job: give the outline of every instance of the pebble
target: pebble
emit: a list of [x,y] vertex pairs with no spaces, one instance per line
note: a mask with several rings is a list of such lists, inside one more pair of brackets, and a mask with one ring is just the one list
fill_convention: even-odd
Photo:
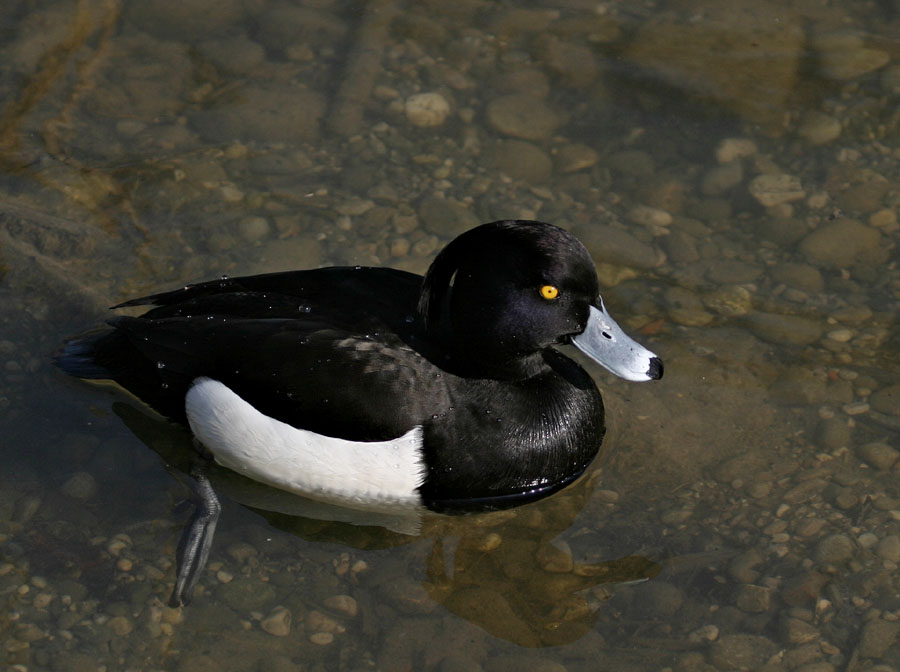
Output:
[[[417,208],[418,219],[424,229],[429,232],[447,239],[453,238],[480,223],[478,217],[468,208],[457,200],[430,195],[421,200]],[[414,245],[414,252],[421,254]]]
[[841,343],[846,343],[853,339],[854,333],[851,329],[842,328],[840,329],[830,331],[826,334],[827,338],[833,341]]
[[875,469],[886,471],[890,470],[897,462],[900,457],[900,452],[883,442],[872,442],[862,445],[857,449],[857,453],[860,458]]
[[733,188],[742,182],[744,175],[742,163],[738,161],[732,161],[712,168],[703,176],[700,186],[702,193],[708,196],[714,196],[722,194]]
[[821,326],[816,321],[803,317],[770,313],[757,312],[747,315],[743,318],[751,331],[761,339],[768,342],[792,345],[806,345],[818,341],[822,332]]
[[875,551],[880,558],[886,561],[894,563],[900,562],[900,536],[893,534],[886,536],[879,541],[875,547]]
[[322,603],[328,608],[340,612],[350,617],[356,617],[358,610],[357,602],[351,595],[342,594],[329,597]]
[[292,615],[290,610],[283,606],[275,606],[266,617],[261,620],[260,627],[266,632],[275,636],[283,637],[289,635],[291,630]]
[[833,534],[821,540],[816,546],[814,553],[815,560],[822,563],[833,564],[841,564],[851,559],[855,553],[855,546],[852,540],[844,534]]
[[572,173],[593,167],[597,162],[599,157],[598,153],[592,148],[580,143],[572,143],[564,145],[558,149],[555,155],[555,163],[559,171],[564,174]]
[[857,541],[862,548],[869,549],[873,548],[878,542],[878,537],[874,534],[870,532],[867,532],[860,535],[857,539]]
[[834,268],[844,268],[863,261],[873,263],[884,259],[882,234],[876,229],[855,220],[847,219],[840,219],[820,227],[808,235],[800,242],[799,249],[806,257],[824,266]]
[[748,189],[751,195],[761,204],[766,207],[770,207],[803,199],[806,195],[799,178],[792,175],[780,173],[763,174],[756,177],[750,182]]
[[250,544],[243,542],[239,542],[230,545],[227,549],[227,555],[240,565],[244,564],[249,560],[257,556],[258,552],[256,548]]
[[312,643],[317,645],[324,646],[331,644],[334,640],[334,635],[329,632],[317,632],[309,635],[308,639]]
[[220,598],[231,608],[239,612],[248,612],[260,608],[275,598],[275,589],[270,585],[252,578],[244,578],[243,580],[222,584],[217,588]]
[[93,476],[87,472],[77,472],[70,477],[61,487],[61,492],[65,495],[75,499],[86,500],[90,499],[96,494],[98,486]]
[[325,632],[330,633],[339,632],[343,630],[342,626],[332,617],[316,610],[307,613],[305,621],[305,628],[310,631],[317,632]]
[[900,416],[900,385],[895,385],[875,390],[868,402],[875,411],[889,415],[896,416]]
[[755,264],[731,259],[724,259],[720,260],[714,260],[709,263],[707,267],[707,275],[710,280],[719,285],[733,285],[751,283],[757,279],[763,273],[762,268]]
[[488,166],[494,170],[513,179],[538,184],[545,182],[550,178],[553,170],[553,162],[549,155],[533,143],[520,140],[506,140],[497,143],[489,150],[486,157]]
[[654,581],[640,586],[635,592],[636,596],[635,611],[645,617],[650,619],[671,618],[684,604],[685,597],[684,592],[675,585],[661,581]]
[[672,215],[661,209],[643,205],[639,205],[629,210],[627,217],[630,221],[651,228],[665,228],[672,224]]
[[784,619],[781,629],[784,640],[790,644],[803,644],[815,641],[819,638],[819,633],[817,629],[809,623],[799,619],[789,617]]
[[706,624],[688,634],[688,641],[698,643],[715,641],[719,635],[719,629],[716,625],[710,624]]
[[871,214],[868,219],[869,226],[884,230],[886,232],[893,232],[896,228],[898,221],[897,213],[891,209],[882,209]]
[[703,326],[710,323],[713,319],[713,315],[704,310],[703,304],[697,295],[683,287],[674,286],[666,290],[664,296],[667,308],[667,313],[673,321],[684,326]]
[[107,552],[114,557],[118,557],[122,551],[132,545],[132,540],[127,534],[121,533],[114,536],[109,542],[106,547]]
[[875,619],[867,622],[862,629],[858,650],[860,658],[881,658],[894,643],[900,633],[900,622]]
[[846,414],[852,416],[866,414],[870,409],[870,405],[865,402],[851,402],[853,403],[846,404],[842,406],[842,411]]
[[862,37],[857,34],[844,31],[840,31],[812,37],[813,48],[818,52],[820,72],[827,78],[837,80],[845,80],[854,79],[884,66],[890,61],[890,54],[884,50],[865,47]]
[[131,633],[134,628],[134,626],[131,620],[124,616],[113,616],[107,623],[108,627],[118,636],[125,636]]
[[715,150],[716,160],[721,164],[726,164],[736,160],[755,155],[758,150],[756,143],[752,140],[747,138],[724,138],[718,145]]
[[745,612],[760,613],[767,611],[770,607],[771,601],[771,590],[763,586],[748,584],[744,584],[739,588],[736,598],[736,604],[738,608]]
[[541,61],[552,72],[571,86],[578,88],[585,88],[596,78],[600,70],[596,58],[594,50],[585,45],[575,44],[568,40],[563,40],[550,34],[544,34],[535,41]]
[[441,94],[433,92],[415,94],[407,98],[404,105],[404,109],[407,120],[415,126],[426,128],[439,126],[443,124],[450,112],[450,106],[447,100]]
[[836,118],[819,111],[809,111],[802,117],[797,129],[797,134],[804,139],[810,144],[816,146],[827,144],[835,140],[840,136],[842,129],[841,122]]
[[665,262],[665,257],[652,246],[639,240],[623,229],[605,224],[576,225],[573,232],[589,250],[596,261],[642,269],[653,269]]
[[269,221],[263,217],[255,216],[242,219],[238,224],[238,231],[241,237],[248,243],[254,243],[268,236],[270,229]]
[[653,158],[649,153],[642,150],[625,150],[612,154],[608,159],[607,164],[611,169],[629,177],[640,178],[649,177],[653,175],[655,171],[655,162]]
[[492,128],[502,134],[525,140],[544,140],[550,138],[563,121],[543,100],[526,93],[515,93],[501,96],[490,101],[487,106],[487,121]]
[[747,634],[726,635],[710,645],[708,656],[710,664],[720,670],[753,670],[761,668],[772,656],[776,654],[779,648],[775,643],[765,637]]
[[733,317],[745,315],[752,311],[752,295],[746,288],[738,285],[731,285],[718,288],[703,296],[703,302],[707,307],[724,316]]

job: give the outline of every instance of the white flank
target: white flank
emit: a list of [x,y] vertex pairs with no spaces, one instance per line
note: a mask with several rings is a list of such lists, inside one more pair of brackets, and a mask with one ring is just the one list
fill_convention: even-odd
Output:
[[218,463],[259,482],[306,497],[363,510],[394,510],[422,504],[417,489],[424,481],[425,469],[422,459],[422,427],[417,426],[398,438],[381,442],[356,442],[325,436],[296,428],[261,413],[221,382],[208,378],[197,378],[186,396],[186,411],[191,429],[199,441],[212,452]]

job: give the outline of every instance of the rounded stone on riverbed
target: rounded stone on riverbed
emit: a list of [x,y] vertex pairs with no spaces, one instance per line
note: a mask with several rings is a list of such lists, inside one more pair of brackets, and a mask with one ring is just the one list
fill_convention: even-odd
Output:
[[541,140],[550,138],[563,121],[543,100],[522,92],[498,97],[487,103],[487,123],[495,130],[505,135],[526,140]]
[[555,160],[558,170],[563,174],[571,173],[590,168],[596,164],[599,156],[595,150],[585,145],[577,143],[573,143],[561,146],[555,156]]
[[782,631],[785,642],[791,644],[804,644],[815,641],[820,638],[819,632],[813,625],[797,618],[786,618],[782,623]]
[[900,563],[900,536],[894,534],[886,536],[879,541],[875,547],[875,551],[880,558],[888,562],[896,563]]
[[814,36],[812,40],[813,48],[818,52],[820,72],[827,78],[841,81],[845,80],[854,79],[884,66],[890,62],[890,55],[887,51],[866,47],[861,35],[843,30],[830,33]]
[[435,127],[443,124],[450,112],[450,106],[445,97],[435,91],[411,95],[405,102],[404,109],[407,120],[412,124],[419,127]]
[[545,182],[552,175],[553,163],[549,155],[532,143],[520,140],[506,140],[496,143],[487,153],[486,162],[490,168],[513,179],[537,184]]
[[797,134],[810,144],[816,146],[826,144],[835,140],[840,136],[842,130],[842,126],[840,121],[834,117],[819,111],[810,111],[805,114],[801,120],[797,129]]
[[762,174],[751,180],[748,189],[751,195],[761,204],[766,207],[770,207],[803,199],[806,195],[799,178],[790,174],[777,173],[773,174]]
[[271,227],[265,217],[255,216],[243,218],[238,224],[238,231],[241,237],[248,243],[254,243],[268,236]]
[[881,619],[874,619],[867,622],[862,629],[858,650],[860,658],[881,658],[894,643],[900,633],[900,623]]
[[356,601],[351,595],[341,594],[327,598],[323,603],[327,608],[344,614],[350,617],[355,617],[358,611],[358,606]]
[[900,416],[900,385],[894,385],[888,387],[882,388],[873,393],[869,400],[872,409],[880,413],[895,416]]
[[897,462],[900,457],[900,452],[883,442],[872,442],[860,446],[857,451],[859,457],[868,464],[876,469],[886,471],[890,470]]
[[584,244],[597,262],[644,269],[658,268],[665,260],[665,256],[651,245],[639,240],[623,229],[609,225],[601,224],[577,225],[573,232]]
[[717,641],[711,644],[709,650],[709,662],[719,670],[748,670],[761,668],[778,651],[779,647],[766,637],[746,634],[736,634],[722,637]]
[[879,263],[886,258],[887,251],[884,247],[881,232],[856,220],[841,219],[820,227],[805,237],[800,243],[799,248],[803,254],[812,260],[826,267],[839,268],[847,267],[859,262]]
[[736,160],[755,155],[758,150],[756,143],[752,140],[748,138],[724,138],[718,145],[715,151],[717,161],[721,164],[726,164]]
[[750,584],[744,584],[740,588],[736,597],[736,604],[738,608],[745,612],[758,613],[763,613],[769,609],[771,602],[771,590],[767,587]]
[[647,227],[652,229],[657,228],[664,228],[670,226],[673,220],[672,216],[664,210],[645,205],[637,205],[628,212],[628,219],[633,222]]
[[93,476],[87,472],[77,472],[70,477],[63,485],[61,489],[62,493],[75,499],[86,500],[91,498],[97,493],[97,483]]
[[757,312],[743,317],[751,331],[761,339],[770,343],[797,345],[807,345],[820,339],[822,329],[818,322],[805,318],[796,316]]
[[290,634],[292,619],[292,615],[290,610],[283,606],[275,606],[272,610],[260,623],[260,627],[266,632],[275,636],[283,637]]
[[703,194],[709,196],[719,195],[731,189],[742,182],[744,173],[741,162],[737,161],[733,161],[713,167],[702,178],[700,187]]
[[118,636],[125,636],[131,633],[134,627],[134,626],[131,620],[124,616],[116,616],[108,620],[107,626]]
[[814,556],[817,562],[832,564],[841,564],[849,560],[854,556],[856,548],[852,540],[844,534],[833,534],[820,541],[815,548]]
[[731,285],[718,288],[703,297],[703,303],[709,308],[722,315],[733,317],[749,314],[752,309],[752,296],[747,289],[739,285]]

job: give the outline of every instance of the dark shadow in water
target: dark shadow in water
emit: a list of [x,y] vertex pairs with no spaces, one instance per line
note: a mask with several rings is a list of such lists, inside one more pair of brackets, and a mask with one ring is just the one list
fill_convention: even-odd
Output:
[[[429,596],[447,609],[498,637],[528,648],[572,643],[591,630],[603,604],[587,595],[592,588],[645,581],[658,575],[662,565],[637,555],[601,563],[579,563],[553,545],[554,538],[570,527],[587,500],[586,488],[568,488],[563,506],[531,504],[512,511],[460,516],[425,514],[414,519],[372,514],[323,504],[263,485],[222,467],[214,467],[208,477],[217,491],[264,517],[274,527],[308,540],[338,543],[366,550],[395,547],[422,539],[434,540],[426,561],[425,588]],[[135,435],[162,458],[168,469],[178,478],[189,472],[193,448],[191,436],[186,430],[129,403],[116,402],[112,409]]]

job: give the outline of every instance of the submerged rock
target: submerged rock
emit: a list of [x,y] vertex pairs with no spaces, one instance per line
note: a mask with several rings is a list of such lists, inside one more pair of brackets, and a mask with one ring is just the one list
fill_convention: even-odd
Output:
[[[693,95],[716,102],[749,122],[762,124],[771,129],[780,126],[785,103],[795,84],[804,44],[804,35],[800,21],[781,5],[748,0],[725,4],[711,2],[701,3],[680,22],[664,19],[641,28],[623,56],[666,82]],[[780,21],[771,20],[776,15]]]
[[836,268],[847,267],[859,262],[876,263],[884,259],[888,250],[884,250],[881,232],[858,221],[841,219],[824,225],[805,237],[800,244],[800,250],[810,259],[824,266]]
[[209,142],[226,143],[238,140],[245,142],[298,142],[314,140],[318,136],[320,120],[325,112],[325,100],[321,94],[303,88],[269,87],[251,84],[237,92],[235,97],[220,106],[193,112],[189,117],[192,126]]
[[543,101],[531,95],[523,93],[505,95],[494,99],[487,105],[487,121],[492,128],[502,134],[525,140],[541,140],[549,138],[562,123],[561,118]]

